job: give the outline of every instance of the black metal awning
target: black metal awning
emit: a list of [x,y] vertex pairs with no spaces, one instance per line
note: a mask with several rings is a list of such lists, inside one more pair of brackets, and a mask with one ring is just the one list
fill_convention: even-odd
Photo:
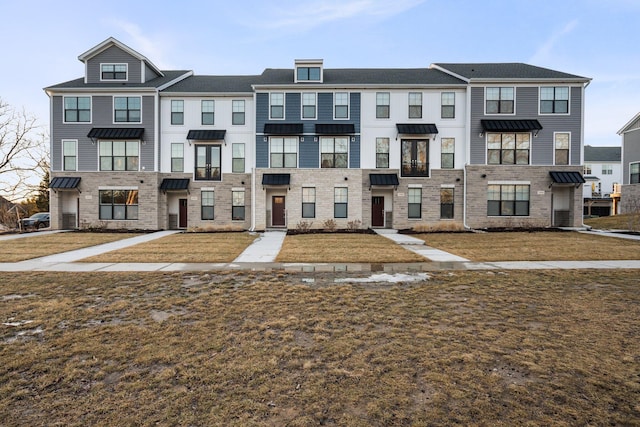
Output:
[[493,132],[519,132],[538,131],[544,129],[537,119],[530,120],[522,119],[504,119],[502,120],[481,120],[481,124],[484,131]]
[[189,178],[184,179],[164,178],[160,186],[160,190],[166,191],[177,190],[184,190],[188,189],[189,184],[190,180]]
[[262,178],[262,185],[290,185],[290,174],[264,174]]
[[583,176],[579,172],[573,171],[550,171],[549,173],[554,183],[565,184],[582,184],[586,182]]
[[187,137],[187,140],[201,140],[205,141],[218,140],[223,140],[226,134],[226,130],[204,130],[200,129],[198,130],[189,130]]
[[370,182],[372,186],[376,185],[377,186],[398,186],[399,184],[398,175],[394,173],[395,174],[369,174]]
[[264,134],[283,135],[299,135],[303,133],[303,123],[268,123],[264,125]]
[[141,139],[144,132],[144,128],[92,128],[87,136],[93,139]]
[[438,132],[437,126],[434,124],[419,124],[396,124],[397,130],[399,134],[423,135],[426,134],[437,134]]
[[76,189],[81,181],[81,177],[54,177],[49,184],[49,188],[54,189]]
[[355,124],[344,124],[338,123],[336,124],[316,124],[315,129],[316,133],[320,135],[332,135],[355,134]]

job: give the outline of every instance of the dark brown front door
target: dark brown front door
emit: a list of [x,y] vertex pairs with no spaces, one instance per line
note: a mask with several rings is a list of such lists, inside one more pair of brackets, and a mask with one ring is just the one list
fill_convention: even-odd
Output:
[[272,196],[272,226],[277,227],[285,227],[285,196]]
[[374,196],[372,199],[372,227],[384,227],[384,197]]
[[187,199],[179,199],[179,227],[182,228],[186,228],[187,226]]

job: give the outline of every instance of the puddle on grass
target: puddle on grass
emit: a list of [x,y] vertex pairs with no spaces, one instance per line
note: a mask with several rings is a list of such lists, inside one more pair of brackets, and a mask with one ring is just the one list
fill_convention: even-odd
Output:
[[399,273],[391,274],[383,273],[381,274],[373,274],[369,277],[349,278],[338,278],[333,281],[336,283],[379,283],[381,282],[394,283],[413,282],[429,280],[430,276],[426,273],[407,274]]

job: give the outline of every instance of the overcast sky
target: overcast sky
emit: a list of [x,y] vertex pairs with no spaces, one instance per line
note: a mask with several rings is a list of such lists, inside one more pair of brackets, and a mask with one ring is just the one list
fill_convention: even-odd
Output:
[[42,88],[83,76],[84,70],[77,56],[112,36],[144,55],[162,69],[189,69],[200,75],[260,74],[264,68],[292,68],[296,58],[322,58],[326,68],[389,67],[427,67],[434,62],[523,62],[593,78],[586,92],[585,145],[620,145],[620,137],[615,133],[640,110],[640,0],[309,0],[263,0],[152,2],[130,0],[54,1],[47,0],[17,1],[0,0],[2,53],[0,71],[0,99],[34,114],[48,127],[48,99]]

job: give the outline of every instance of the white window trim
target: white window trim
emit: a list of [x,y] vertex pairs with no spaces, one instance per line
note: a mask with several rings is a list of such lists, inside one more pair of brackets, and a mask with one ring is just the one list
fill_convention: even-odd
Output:
[[[185,120],[185,100],[183,99],[172,99],[171,101],[170,99],[169,110],[169,126],[184,126]],[[182,124],[176,124],[172,123],[173,107],[174,102],[182,102]],[[141,116],[142,118],[142,113]]]
[[[425,112],[424,103],[425,96],[423,92],[419,91],[411,91],[407,93],[407,120],[423,120]],[[414,94],[419,94],[420,96],[420,101],[421,113],[420,117],[410,117],[410,112],[412,104],[411,103],[411,95]]]
[[[129,80],[128,63],[108,62],[106,63],[100,63],[99,68],[99,73],[100,81],[103,82],[128,82]],[[126,75],[125,79],[103,79],[102,76],[102,69],[103,65],[124,65],[125,67],[125,71]],[[144,72],[143,75],[144,77]]]
[[[269,120],[280,121],[285,120],[286,118],[286,93],[284,92],[268,92],[269,107]],[[275,118],[271,116],[272,106],[271,99],[271,95],[275,93],[282,93],[283,97],[283,105],[282,103],[283,111],[283,116],[280,118]]]
[[[350,164],[351,156],[350,152],[351,148],[351,137],[344,135],[323,135],[318,138],[319,148],[318,156],[319,164],[319,168],[322,169],[336,170],[345,169],[351,169]],[[347,138],[347,168],[322,168],[322,138],[329,138],[333,139],[338,138],[343,138],[341,137]],[[340,188],[340,185],[335,186]],[[334,149],[335,147],[335,141],[334,142]],[[344,187],[348,187],[346,184]],[[335,150],[333,153],[335,154]]]
[[571,153],[572,133],[569,131],[554,131],[553,136],[553,165],[556,165],[556,158],[555,154],[556,150],[556,134],[568,134],[569,136],[568,160],[568,161],[567,165],[558,165],[561,166],[567,166],[571,165]]
[[[247,100],[245,99],[232,99],[231,102],[231,126],[246,126],[248,125],[247,106]],[[244,123],[242,124],[234,124],[233,121],[233,117],[235,113],[241,113],[238,111],[239,112],[234,111],[233,106],[234,102],[242,102],[243,107],[243,111],[242,112],[244,115]],[[214,118],[214,123],[215,121],[215,116]]]
[[[349,120],[350,118],[350,97],[351,93],[347,91],[338,91],[333,93],[333,119],[336,120]],[[347,111],[347,117],[342,118],[339,118],[335,116],[336,108],[336,94],[338,94],[339,93],[346,93],[347,97],[347,105],[346,103]]]
[[[77,94],[79,95],[71,95],[63,96],[62,103],[62,123],[67,124],[74,125],[79,124],[83,125],[92,124],[93,106],[92,99],[91,95],[84,95]],[[80,121],[72,122],[67,122],[65,115],[65,98],[79,98],[81,97],[88,97],[90,100],[90,120],[87,122],[78,122]],[[114,113],[115,115],[115,108]]]
[[[198,121],[201,127],[202,126],[215,126],[216,116],[216,100],[211,98],[207,98],[203,99],[200,99],[200,116]],[[212,113],[214,116],[213,124],[202,124],[202,112],[203,114],[202,107],[202,102],[204,101],[212,101],[213,103],[213,111]]]
[[[533,140],[534,136],[532,132],[520,132],[498,131],[494,131],[488,132],[483,130],[482,132],[485,144],[485,165],[492,166],[505,166],[505,164],[488,164],[488,134],[508,134],[512,133],[517,134],[521,133],[522,134],[527,133],[530,135],[529,139],[530,143],[529,154],[529,162],[526,164],[506,164],[506,166],[531,166],[534,152],[533,145]],[[554,146],[554,156],[555,154],[555,145]],[[551,143],[555,144],[555,140]]]
[[[63,171],[77,171],[78,169],[78,140],[76,139],[62,139],[61,142],[61,166],[60,170]],[[65,163],[64,161],[65,157],[64,150],[64,146],[65,142],[73,142],[75,147],[74,148],[76,161],[75,162],[75,169],[65,169]]]
[[[392,119],[391,110],[391,102],[392,94],[389,90],[388,92],[383,91],[379,91],[381,92],[375,92],[374,95],[374,116],[375,120],[385,120],[389,121]],[[388,117],[377,117],[377,107],[380,105],[384,105],[388,106],[389,110],[389,114]],[[389,96],[389,100],[388,104],[378,104],[378,94],[388,94]]]
[[[456,119],[456,115],[457,93],[454,91],[448,91],[444,90],[440,92],[440,120],[449,121],[457,120]],[[446,118],[442,117],[442,106],[443,108],[442,99],[442,94],[444,93],[452,93],[454,97],[454,105],[453,103],[454,111],[454,117],[448,117]],[[485,109],[486,107],[486,101],[485,103]],[[448,107],[451,104],[447,104]]]
[[[317,120],[318,118],[318,92],[311,92],[307,91],[305,92],[301,92],[300,105],[301,105],[300,110],[300,116],[301,120]],[[315,114],[313,118],[305,118],[304,115],[304,95],[306,94],[314,94],[315,96]]]
[[[142,158],[141,149],[142,141],[138,139],[128,139],[123,141],[134,141],[138,143],[138,170],[104,170],[104,171],[100,169],[101,165],[100,158],[101,158],[100,151],[100,144],[103,142],[108,142],[121,141],[118,139],[98,139],[97,142],[97,171],[103,173],[112,173],[135,172],[144,171],[145,169],[141,164],[141,156]],[[130,187],[132,188],[124,187],[117,187],[103,188],[99,187],[99,189],[138,189],[138,187]]]
[[628,167],[628,181],[627,181],[629,185],[638,185],[636,184],[631,184],[631,174],[632,176],[631,169],[631,165],[640,164],[640,162],[629,162]]
[[[486,116],[494,116],[498,117],[509,116],[517,116],[517,86],[507,86],[493,85],[491,86],[486,86],[483,88],[484,92],[483,104],[484,114]],[[512,88],[514,95],[513,103],[514,103],[513,113],[487,113],[486,109],[487,99],[487,92],[486,94],[488,88]]]
[[[291,136],[284,135],[280,136],[272,136],[268,138],[268,160],[269,168],[272,168],[271,163],[271,154],[272,156],[271,143],[273,138],[283,138],[283,140],[288,137],[295,138],[296,142],[296,164],[295,168],[297,169],[299,167],[300,147],[300,138],[296,136]],[[287,169],[294,168],[292,167],[286,167],[273,167],[274,170]]]
[[[538,86],[538,115],[545,116],[567,116],[571,115],[571,100],[572,86],[555,86]],[[567,109],[567,113],[543,113],[540,111],[541,97],[541,89],[544,87],[551,87],[555,88],[560,87],[567,87],[569,91],[569,95]]]
[[[112,106],[111,104],[112,111],[112,119],[114,125],[120,125],[130,123],[136,123],[140,124],[143,123],[143,95],[134,95],[125,94],[121,95],[112,95]],[[115,112],[115,98],[118,97],[131,98],[136,97],[140,98],[140,121],[136,122],[130,122],[132,121],[124,122],[116,122],[115,117],[116,113]]]

